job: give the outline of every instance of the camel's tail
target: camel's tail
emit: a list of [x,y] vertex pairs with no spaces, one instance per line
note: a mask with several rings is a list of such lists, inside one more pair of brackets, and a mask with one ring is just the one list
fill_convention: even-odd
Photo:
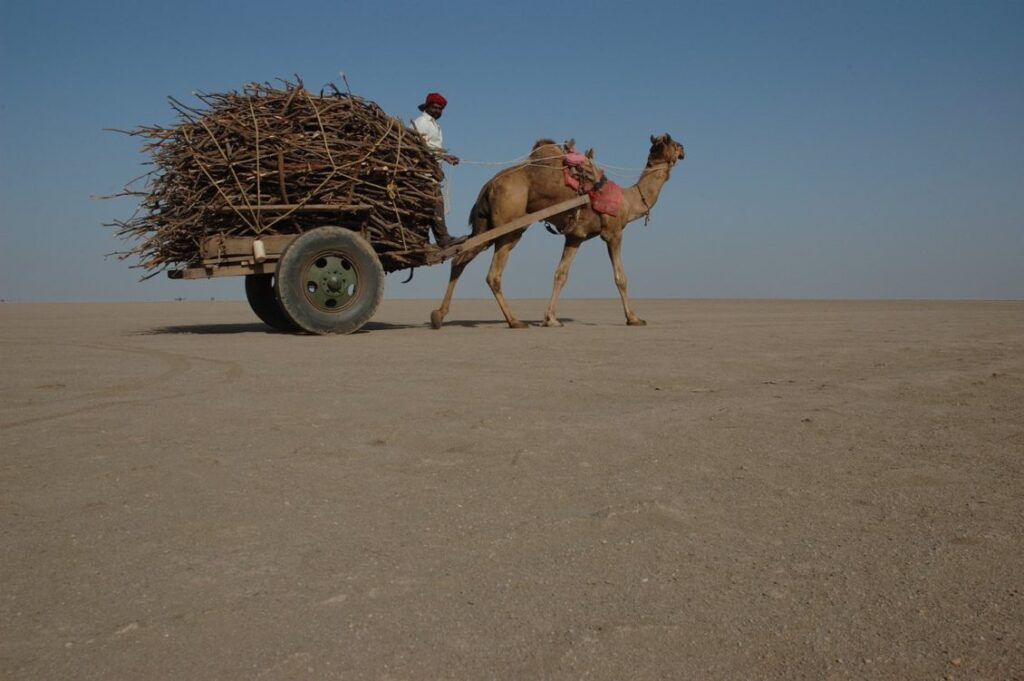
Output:
[[[476,201],[470,211],[468,222],[471,228],[471,236],[476,236],[492,228],[492,212],[490,200],[490,181],[481,190]],[[453,272],[461,272],[462,268],[490,246],[490,244],[484,244],[458,254],[452,261]]]
[[481,190],[476,201],[471,209],[469,217],[469,224],[471,228],[471,234],[474,236],[483,233],[492,227],[491,222],[491,209],[489,193],[490,185],[489,181]]

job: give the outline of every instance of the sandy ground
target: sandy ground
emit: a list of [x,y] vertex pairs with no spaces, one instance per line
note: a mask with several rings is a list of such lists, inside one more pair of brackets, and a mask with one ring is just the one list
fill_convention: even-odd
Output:
[[[563,301],[564,329],[507,330],[493,301],[456,300],[446,328],[433,332],[426,324],[432,301],[386,301],[365,332],[341,338],[272,334],[237,302],[0,306],[2,563],[0,567],[0,679],[67,679],[1021,679],[1024,667],[1024,302],[925,302],[635,301],[648,327],[625,327],[617,300]],[[544,301],[512,301],[524,320],[540,320]]]

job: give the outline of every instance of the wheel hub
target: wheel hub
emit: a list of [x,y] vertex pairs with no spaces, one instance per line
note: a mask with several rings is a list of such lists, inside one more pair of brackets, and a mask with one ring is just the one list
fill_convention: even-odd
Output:
[[311,259],[304,272],[305,294],[310,303],[320,310],[334,312],[344,309],[354,298],[358,283],[358,273],[352,263],[340,253],[323,253]]

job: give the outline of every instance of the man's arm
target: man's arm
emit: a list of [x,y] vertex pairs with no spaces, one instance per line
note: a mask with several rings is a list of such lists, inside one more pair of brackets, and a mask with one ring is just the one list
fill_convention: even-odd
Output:
[[427,120],[422,116],[412,121],[413,128],[423,137],[427,144],[440,160],[444,161],[454,166],[459,163],[459,158],[449,153],[441,147],[431,122]]

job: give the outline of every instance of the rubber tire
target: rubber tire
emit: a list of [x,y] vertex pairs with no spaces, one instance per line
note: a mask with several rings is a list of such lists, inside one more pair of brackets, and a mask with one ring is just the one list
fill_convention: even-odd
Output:
[[[285,315],[301,329],[312,334],[345,334],[355,332],[373,317],[383,297],[385,276],[381,263],[371,245],[357,233],[341,227],[320,227],[300,235],[286,247],[279,260],[275,285],[278,300]],[[350,264],[356,272],[357,285],[349,302],[337,311],[329,311],[318,308],[307,297],[304,270],[323,255],[341,256]]]
[[284,312],[277,300],[273,274],[253,274],[245,276],[245,291],[249,305],[258,318],[273,329],[284,332],[294,332],[300,329]]

